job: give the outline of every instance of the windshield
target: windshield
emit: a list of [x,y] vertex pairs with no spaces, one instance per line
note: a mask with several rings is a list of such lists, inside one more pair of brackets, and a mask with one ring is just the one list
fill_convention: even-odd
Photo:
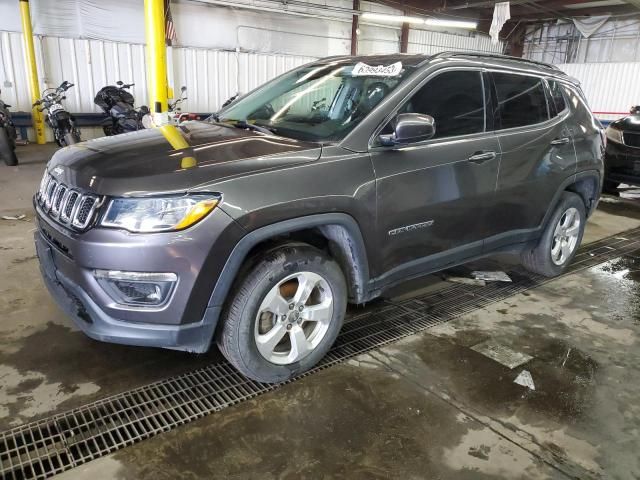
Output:
[[344,137],[415,68],[398,62],[389,65],[371,66],[361,63],[332,62],[325,64],[313,64],[290,72],[274,80],[235,102],[212,118],[219,122],[247,124],[265,128],[278,135],[304,140],[319,141],[336,141]]

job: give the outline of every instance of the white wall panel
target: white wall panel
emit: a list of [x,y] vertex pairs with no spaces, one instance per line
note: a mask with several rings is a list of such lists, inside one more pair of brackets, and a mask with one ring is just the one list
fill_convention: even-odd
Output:
[[434,54],[443,51],[459,51],[463,50],[487,53],[502,53],[504,48],[503,43],[493,44],[488,36],[480,34],[468,35],[459,35],[433,31],[411,29],[409,34],[408,53],[415,53]]
[[[94,96],[99,89],[120,80],[126,83],[135,83],[131,90],[138,106],[148,104],[148,94],[146,76],[145,46],[138,44],[130,44],[93,40],[52,37],[36,37],[36,53],[42,92],[46,88],[58,86],[65,79],[76,85],[67,92],[66,107],[72,112],[101,112],[93,102]],[[183,111],[210,112],[217,111],[225,100],[239,92],[244,94],[265,82],[291,69],[314,60],[316,57],[223,51],[211,49],[173,47],[170,51],[173,68],[173,86],[177,94],[182,85],[187,86],[188,99],[183,105]],[[26,77],[22,33],[0,32],[0,85],[3,100],[12,105],[12,111],[31,111],[31,98]]]
[[621,63],[595,63],[573,64],[561,64],[557,66],[569,75],[579,80],[591,108],[599,119],[606,120],[612,120],[620,117],[624,114],[629,112],[631,106],[640,104],[640,62],[623,62]]
[[296,67],[315,60],[314,57],[222,51],[190,48],[173,48],[174,81],[176,92],[183,85],[187,86],[187,93],[188,99],[183,105],[183,111],[210,112],[218,110],[224,101],[237,93],[246,93],[269,80],[283,73]]

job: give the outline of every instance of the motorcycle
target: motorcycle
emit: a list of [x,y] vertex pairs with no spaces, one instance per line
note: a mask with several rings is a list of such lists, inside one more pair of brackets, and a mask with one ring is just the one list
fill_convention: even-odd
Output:
[[12,105],[5,104],[0,98],[0,154],[7,166],[14,166],[18,164],[18,160],[15,152],[16,140],[17,136],[15,127],[12,121],[10,113],[8,109]]
[[180,105],[187,99],[186,92],[188,87],[184,86],[181,89],[181,95],[176,99],[172,102],[168,102],[168,108],[169,112],[168,115],[170,124],[177,125],[185,121],[190,120],[201,120],[200,115],[195,114],[191,113],[182,112]]
[[146,106],[142,106],[137,109],[134,106],[134,96],[127,90],[135,84],[125,84],[121,81],[118,81],[116,86],[111,85],[103,87],[96,95],[93,102],[100,107],[109,117],[103,126],[104,133],[108,136],[139,130],[145,128],[144,123],[148,123],[150,116],[150,109]]
[[63,81],[59,87],[46,89],[43,93],[43,97],[35,102],[32,106],[36,107],[43,106],[39,109],[40,113],[46,110],[46,122],[52,129],[54,134],[54,138],[57,144],[62,147],[81,142],[80,131],[76,126],[75,117],[65,109],[60,102],[66,99],[65,92],[75,85],[67,81]]

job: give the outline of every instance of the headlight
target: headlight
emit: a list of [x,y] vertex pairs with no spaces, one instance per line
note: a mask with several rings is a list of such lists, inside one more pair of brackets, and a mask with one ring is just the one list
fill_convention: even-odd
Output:
[[622,136],[623,132],[622,131],[611,126],[609,126],[606,130],[606,135],[608,139],[614,142],[622,144],[624,143],[623,140]]
[[107,211],[101,222],[101,226],[121,228],[132,232],[141,233],[159,232],[180,230],[190,227],[202,219],[216,207],[220,200],[220,196],[206,195],[195,195],[191,196],[154,198],[117,198],[110,201]]

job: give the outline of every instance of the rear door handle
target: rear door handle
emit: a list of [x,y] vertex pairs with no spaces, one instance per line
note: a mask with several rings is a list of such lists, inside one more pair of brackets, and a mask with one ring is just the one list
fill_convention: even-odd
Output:
[[493,151],[488,151],[484,152],[477,152],[472,155],[468,157],[468,161],[473,163],[480,164],[487,161],[494,159],[496,157],[496,153]]
[[558,138],[551,141],[551,145],[555,146],[560,145],[565,145],[569,143],[570,142],[570,138],[566,137],[561,137],[563,138]]

